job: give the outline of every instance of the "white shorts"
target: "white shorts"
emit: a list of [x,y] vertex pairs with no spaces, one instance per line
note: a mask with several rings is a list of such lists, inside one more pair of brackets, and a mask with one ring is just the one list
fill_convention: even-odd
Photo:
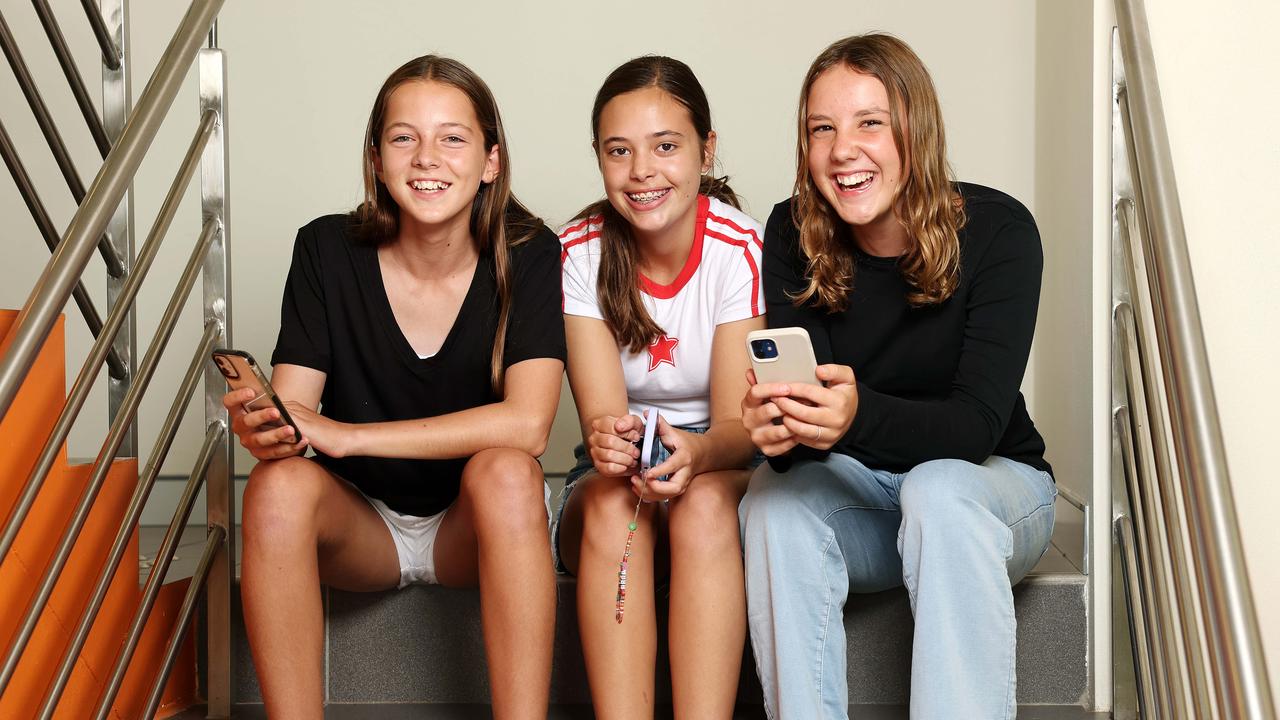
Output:
[[[399,513],[389,508],[383,501],[364,495],[365,498],[381,517],[389,530],[396,548],[400,570],[399,589],[411,584],[438,584],[434,559],[434,545],[442,521],[451,508],[430,516],[422,517]],[[550,520],[550,489],[544,480],[544,504]]]

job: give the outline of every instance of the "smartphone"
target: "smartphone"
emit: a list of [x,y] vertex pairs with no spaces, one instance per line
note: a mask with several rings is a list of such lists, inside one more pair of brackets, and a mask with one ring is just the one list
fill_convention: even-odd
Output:
[[758,383],[804,383],[818,385],[822,384],[816,377],[817,364],[809,335],[803,327],[785,327],[752,331],[747,335],[747,344],[752,366]]
[[255,397],[243,406],[246,412],[261,410],[274,406],[280,414],[280,419],[269,421],[260,427],[267,428],[290,426],[294,433],[292,442],[297,442],[301,437],[298,427],[273,389],[269,381],[250,353],[243,351],[219,348],[211,351],[213,361],[232,389],[252,388],[256,393]]

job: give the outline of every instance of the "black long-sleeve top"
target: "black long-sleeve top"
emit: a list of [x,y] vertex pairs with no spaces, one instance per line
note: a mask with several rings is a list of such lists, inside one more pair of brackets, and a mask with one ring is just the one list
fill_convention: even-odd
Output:
[[[857,459],[868,467],[900,473],[928,460],[952,458],[978,463],[995,454],[1052,472],[1044,457],[1045,446],[1030,417],[1020,389],[1035,328],[1043,260],[1040,238],[1031,214],[1020,202],[999,191],[970,183],[956,184],[964,199],[967,221],[958,234],[961,252],[959,285],[953,296],[941,304],[913,308],[906,300],[909,286],[897,268],[897,258],[874,257],[855,249],[855,270],[847,310],[835,314],[807,305],[798,308],[791,298],[807,287],[806,264],[788,200],[776,205],[766,226],[763,268],[769,327],[802,326],[809,332],[818,362],[850,365],[855,373],[860,402],[851,428],[831,449]],[[799,445],[793,453],[800,458],[824,455]]]

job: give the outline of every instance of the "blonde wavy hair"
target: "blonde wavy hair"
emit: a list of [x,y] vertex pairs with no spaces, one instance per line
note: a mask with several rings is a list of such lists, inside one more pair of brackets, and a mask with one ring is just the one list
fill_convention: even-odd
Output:
[[813,61],[801,88],[798,117],[797,171],[791,217],[800,231],[800,245],[808,260],[809,285],[793,297],[796,305],[811,304],[835,313],[846,309],[854,278],[853,244],[846,238],[837,237],[837,229],[848,228],[813,183],[808,168],[809,143],[807,130],[808,96],[818,76],[838,65],[878,78],[886,88],[890,106],[891,128],[905,177],[894,211],[910,237],[908,249],[899,259],[900,272],[911,287],[906,299],[914,306],[938,304],[953,296],[960,278],[958,232],[965,222],[963,202],[953,186],[953,177],[947,161],[942,115],[933,82],[921,59],[901,40],[888,34],[874,33],[845,38],[830,45]]

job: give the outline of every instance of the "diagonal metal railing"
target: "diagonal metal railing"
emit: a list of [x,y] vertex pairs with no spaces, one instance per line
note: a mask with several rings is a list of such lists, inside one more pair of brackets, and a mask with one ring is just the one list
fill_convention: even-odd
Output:
[[[79,208],[60,239],[4,128],[0,125],[0,152],[53,255],[14,323],[0,366],[0,418],[7,414],[61,308],[74,296],[96,338],[48,439],[0,533],[0,563],[6,558],[104,363],[110,368],[112,422],[81,496],[8,646],[0,649],[0,695],[12,680],[116,456],[135,453],[136,414],[198,276],[203,278],[204,331],[125,512],[82,615],[65,619],[76,626],[42,701],[38,718],[53,718],[102,605],[197,384],[203,379],[206,439],[142,595],[129,634],[95,712],[99,718],[109,715],[200,489],[207,485],[208,532],[203,556],[189,586],[145,702],[147,716],[153,716],[200,597],[207,597],[206,684],[209,717],[230,717],[230,600],[234,535],[228,532],[234,513],[231,486],[231,456],[220,398],[226,386],[208,359],[213,346],[230,346],[225,59],[216,45],[216,18],[224,0],[193,0],[133,111],[129,113],[125,0],[81,0],[103,57],[104,112],[98,115],[47,0],[31,2],[104,162],[90,187],[85,189],[3,16],[0,20],[0,44]],[[191,65],[199,66],[201,114],[197,129],[139,255],[133,256],[130,186]],[[134,308],[141,288],[199,163],[203,225],[142,362],[133,368]],[[103,322],[79,280],[96,246],[107,262],[110,311]]]
[[1117,26],[1113,48],[1113,367],[1117,461],[1129,497],[1117,505],[1115,528],[1128,607],[1123,610],[1129,623],[1137,673],[1139,706],[1143,717],[1272,720],[1276,717],[1234,508],[1223,440],[1209,368],[1143,0],[1115,0]]

